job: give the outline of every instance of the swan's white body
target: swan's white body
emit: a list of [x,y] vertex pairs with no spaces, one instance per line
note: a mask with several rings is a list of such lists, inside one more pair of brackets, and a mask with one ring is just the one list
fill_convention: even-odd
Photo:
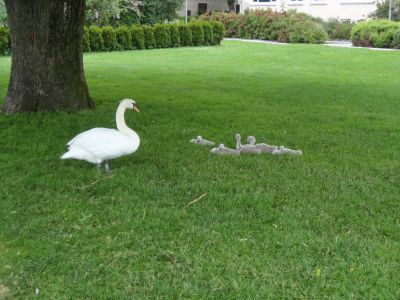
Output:
[[215,145],[215,143],[202,138],[203,137],[199,136],[195,139],[191,139],[190,142],[191,143],[192,143],[200,145],[210,146]]
[[72,139],[68,144],[68,151],[59,158],[64,159],[75,159],[87,161],[100,166],[103,161],[106,161],[106,172],[108,169],[108,160],[109,160],[134,153],[139,147],[140,143],[140,139],[137,133],[128,127],[125,122],[124,115],[125,110],[129,108],[137,110],[136,104],[134,100],[124,99],[117,108],[116,117],[117,130],[105,128],[94,128],[79,134]]
[[241,151],[228,148],[225,147],[224,144],[220,144],[219,147],[211,149],[210,152],[215,155],[239,155]]

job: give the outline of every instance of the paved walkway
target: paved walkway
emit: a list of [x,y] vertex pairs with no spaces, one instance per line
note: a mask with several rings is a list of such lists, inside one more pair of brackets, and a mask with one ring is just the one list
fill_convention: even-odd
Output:
[[[334,40],[332,41],[327,41],[323,44],[321,45],[326,46],[336,47],[347,48],[351,48],[366,49],[380,51],[399,51],[399,49],[378,48],[362,47],[354,47],[350,41],[344,41]],[[270,41],[251,39],[230,38],[224,38],[224,40],[233,41],[239,41],[256,43],[260,43],[278,45],[291,45],[288,43],[282,43],[274,41]]]

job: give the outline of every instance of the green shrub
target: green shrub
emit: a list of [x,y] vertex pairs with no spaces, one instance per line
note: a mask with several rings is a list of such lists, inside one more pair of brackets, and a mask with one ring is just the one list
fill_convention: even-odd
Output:
[[191,46],[192,44],[192,33],[189,27],[186,23],[180,23],[178,26],[178,28],[180,36],[180,40],[181,46]]
[[90,42],[89,33],[89,29],[88,27],[84,26],[83,30],[82,43],[82,48],[83,52],[89,52],[90,50]]
[[327,34],[321,24],[314,22],[310,20],[306,20],[301,22],[296,22],[292,27],[289,33],[289,43],[302,43],[319,44],[324,43],[327,39]]
[[157,48],[168,48],[171,46],[171,42],[170,31],[167,24],[155,24],[154,29],[154,36]]
[[213,29],[213,44],[215,45],[219,45],[223,39],[224,35],[224,25],[220,22],[214,21],[210,22],[210,23]]
[[213,29],[210,23],[208,22],[202,22],[201,25],[203,30],[204,36],[204,45],[212,45],[213,43]]
[[125,26],[121,26],[115,29],[116,36],[116,39],[118,47],[118,49],[123,50],[128,50],[132,48],[132,39],[130,30]]
[[0,55],[2,55],[9,54],[10,52],[9,36],[9,32],[8,29],[4,28],[0,28]]
[[193,46],[200,46],[204,44],[204,34],[203,29],[200,23],[198,22],[190,22],[189,25],[192,35],[192,42]]
[[180,36],[177,24],[169,24],[168,27],[169,31],[170,31],[171,47],[179,47],[180,45]]
[[143,28],[140,26],[132,26],[130,32],[131,30],[132,45],[132,49],[136,49],[138,50],[145,49],[144,36]]
[[393,39],[393,47],[397,49],[400,49],[400,29],[398,29],[398,30],[394,32]]
[[380,48],[385,47],[389,48],[394,47],[394,36],[396,31],[400,29],[400,23],[392,21],[386,20],[370,20],[372,21],[360,22],[354,26],[352,30],[351,38],[353,45],[357,46],[368,47],[378,47]]
[[89,29],[89,36],[90,46],[90,50],[95,52],[98,51],[102,51],[104,46],[104,40],[103,42],[102,32],[100,28],[96,26],[90,26]]
[[155,48],[156,45],[154,35],[154,28],[151,26],[147,25],[143,25],[142,28],[143,28],[144,38],[144,44],[146,49],[151,49]]
[[106,26],[101,28],[102,36],[104,45],[103,48],[106,51],[112,51],[118,49],[117,41],[116,36],[116,32],[114,28],[110,26]]
[[339,40],[350,40],[351,36],[351,31],[355,24],[354,22],[342,22],[337,19],[333,18],[331,18],[327,20],[329,21],[324,22],[324,27],[330,39]]

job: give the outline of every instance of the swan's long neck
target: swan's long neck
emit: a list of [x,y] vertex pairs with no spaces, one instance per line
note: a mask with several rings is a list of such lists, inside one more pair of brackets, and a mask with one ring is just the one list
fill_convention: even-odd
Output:
[[237,141],[236,145],[236,149],[239,150],[241,147],[241,138],[238,134],[238,136],[236,136],[236,143]]
[[132,137],[138,139],[138,136],[136,132],[131,129],[126,125],[124,115],[126,108],[125,106],[121,105],[117,108],[116,115],[116,123],[118,131],[129,137]]

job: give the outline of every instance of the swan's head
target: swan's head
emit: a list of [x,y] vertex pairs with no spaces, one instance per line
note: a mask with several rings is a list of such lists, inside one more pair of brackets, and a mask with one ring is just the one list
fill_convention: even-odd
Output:
[[240,140],[241,139],[241,135],[238,133],[236,133],[235,136],[236,140]]
[[252,145],[254,145],[256,142],[256,140],[254,136],[250,136],[247,138],[247,142]]
[[134,110],[139,113],[140,113],[139,107],[138,109],[136,102],[134,101],[136,100],[128,99],[124,99],[122,100],[120,105],[123,105],[126,109],[130,109]]

